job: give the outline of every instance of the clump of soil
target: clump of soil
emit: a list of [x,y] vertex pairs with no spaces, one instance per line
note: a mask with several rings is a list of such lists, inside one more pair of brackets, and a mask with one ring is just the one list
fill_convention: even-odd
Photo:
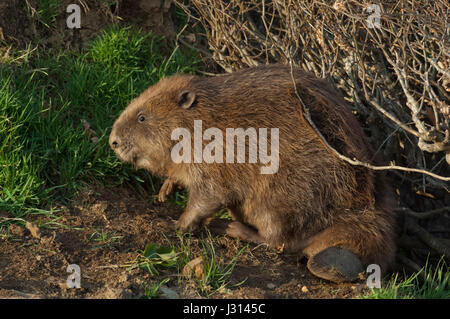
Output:
[[[160,245],[177,247],[179,240],[174,229],[174,222],[182,211],[179,207],[169,203],[165,204],[155,203],[150,199],[140,197],[128,189],[97,189],[87,188],[76,197],[69,207],[61,206],[56,226],[48,217],[41,215],[31,220],[33,227],[41,226],[34,232],[16,225],[10,228],[10,234],[0,241],[0,298],[135,298],[143,296],[146,288],[167,277],[172,279],[164,286],[183,298],[201,298],[195,282],[191,280],[177,280],[183,275],[174,268],[165,269],[159,276],[152,276],[147,270],[136,268],[132,270],[122,266],[132,261],[147,244],[156,243]],[[239,257],[230,280],[231,287],[213,294],[210,298],[351,298],[360,295],[360,284],[335,284],[320,280],[308,272],[305,261],[299,256],[283,254],[263,246],[250,245]],[[217,255],[229,261],[244,247],[244,243],[224,236],[212,237]],[[81,288],[68,288],[67,281],[69,274],[66,267],[71,264],[79,265],[81,272]],[[201,255],[200,235],[193,234],[191,243],[193,259]],[[100,234],[107,234],[106,240],[97,240]],[[244,284],[236,287],[231,286],[245,280]]]

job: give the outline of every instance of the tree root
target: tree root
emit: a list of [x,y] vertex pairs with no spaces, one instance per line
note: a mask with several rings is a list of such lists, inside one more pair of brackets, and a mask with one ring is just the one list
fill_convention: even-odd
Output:
[[397,258],[401,263],[402,264],[411,270],[415,272],[417,272],[421,270],[421,267],[415,262],[407,257],[403,254],[398,254]]
[[450,257],[450,246],[431,235],[430,233],[416,223],[416,222],[409,218],[405,220],[407,231],[416,236],[426,245],[434,250],[441,255],[445,255],[446,258]]

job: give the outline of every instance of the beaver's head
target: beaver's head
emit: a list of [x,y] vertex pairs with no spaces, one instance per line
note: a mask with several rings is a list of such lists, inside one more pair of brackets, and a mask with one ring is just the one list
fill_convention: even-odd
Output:
[[194,92],[188,88],[191,76],[176,75],[162,80],[145,91],[137,98],[133,100],[114,123],[109,139],[109,143],[111,147],[122,161],[131,163],[137,168],[143,168],[160,175],[166,175],[171,161],[171,148],[177,142],[171,140],[171,132],[175,129],[183,126],[187,110],[195,103],[196,97]]

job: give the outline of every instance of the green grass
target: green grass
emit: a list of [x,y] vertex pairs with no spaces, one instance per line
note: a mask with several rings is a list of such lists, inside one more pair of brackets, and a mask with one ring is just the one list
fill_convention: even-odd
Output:
[[398,273],[393,275],[380,289],[373,288],[365,295],[361,298],[368,299],[450,299],[450,270],[443,258],[434,266],[432,266],[427,263],[421,270],[411,275],[403,275],[401,279]]
[[149,272],[154,279],[153,284],[149,286],[145,287],[145,293],[141,296],[150,299],[159,297],[159,288],[170,280],[165,276],[174,276],[178,278],[178,286],[183,286],[183,282],[189,281],[193,282],[199,295],[205,297],[210,297],[216,293],[230,287],[236,287],[245,282],[245,280],[239,283],[233,285],[230,283],[231,275],[236,265],[238,258],[248,247],[248,244],[238,251],[229,262],[225,262],[223,256],[217,255],[214,245],[213,239],[210,233],[198,240],[195,245],[201,246],[202,266],[202,278],[191,276],[186,277],[183,273],[185,267],[194,257],[192,251],[193,245],[191,232],[183,234],[177,231],[179,241],[177,245],[173,245],[171,241],[167,238],[166,239],[168,246],[164,246],[153,243],[146,246],[144,250],[140,251],[136,258],[121,267],[125,267],[131,269],[139,268]]
[[170,281],[170,278],[166,278],[159,281],[157,281],[150,286],[145,287],[145,289],[144,294],[139,298],[148,299],[156,299],[160,298],[161,294],[159,292],[160,288],[168,282]]
[[50,28],[56,22],[56,18],[58,14],[58,9],[61,3],[61,0],[35,0],[36,7],[31,7],[28,3],[27,5],[30,16],[47,28]]
[[229,262],[224,262],[220,256],[217,256],[212,239],[210,234],[208,232],[208,237],[201,240],[202,248],[203,272],[203,279],[197,279],[199,294],[205,297],[209,297],[217,292],[229,287],[236,287],[244,283],[246,279],[238,284],[232,285],[230,283],[230,279],[238,258],[244,250],[248,248],[248,245],[244,246]]
[[121,236],[117,236],[110,232],[106,231],[103,229],[96,229],[91,235],[88,240],[92,245],[93,246],[89,249],[97,249],[106,247],[118,241],[123,237]]
[[[177,232],[178,243],[174,248],[177,253],[177,270],[178,286],[183,286],[183,282],[188,281],[193,282],[199,296],[206,297],[210,297],[216,293],[226,288],[232,288],[243,284],[245,280],[236,284],[231,284],[230,279],[239,257],[248,247],[248,245],[243,246],[233,257],[232,259],[226,262],[224,256],[218,255],[214,246],[214,240],[209,230],[206,237],[193,239],[191,232],[185,233]],[[194,247],[201,247],[200,254],[202,258],[202,278],[197,278],[193,276],[186,277],[182,275],[185,266],[192,260],[199,256],[199,253],[192,253]],[[172,244],[168,238],[167,241],[168,244]]]
[[[178,231],[176,232],[178,239],[178,244],[176,248],[179,253],[177,263],[177,268],[179,274],[180,272],[181,275],[183,269],[186,265],[188,263],[193,259],[192,248],[192,233],[190,232],[186,233],[182,233]],[[179,277],[179,285],[181,281],[181,277]],[[170,239],[166,239],[167,240],[170,244]]]
[[175,251],[174,247],[166,246],[158,246],[158,244],[147,244],[144,250],[140,251],[138,255],[135,259],[125,266],[129,268],[130,270],[136,268],[140,268],[148,271],[151,275],[158,276],[161,270],[164,270],[172,267],[176,267],[179,253]]
[[[31,213],[49,213],[56,202],[69,200],[83,183],[115,186],[126,183],[142,191],[144,182],[155,190],[153,179],[149,174],[141,170],[136,172],[131,166],[122,164],[114,155],[107,143],[112,124],[128,103],[147,87],[165,76],[178,72],[194,73],[199,60],[193,51],[182,52],[177,48],[165,55],[160,45],[161,40],[149,33],[143,33],[130,28],[113,27],[103,33],[92,42],[89,48],[78,54],[64,52],[45,54],[30,49],[10,56],[24,56],[5,60],[0,66],[0,210],[8,212],[12,218],[24,218]],[[93,141],[86,133],[81,120],[87,121],[98,139]],[[1,219],[0,227],[4,227],[15,220]]]

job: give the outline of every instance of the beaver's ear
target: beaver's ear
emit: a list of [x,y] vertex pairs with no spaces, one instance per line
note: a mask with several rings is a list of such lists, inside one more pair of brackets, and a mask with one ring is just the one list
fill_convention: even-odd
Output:
[[181,92],[178,98],[178,104],[180,108],[186,109],[190,108],[195,103],[196,97],[195,93],[191,91],[186,90]]

